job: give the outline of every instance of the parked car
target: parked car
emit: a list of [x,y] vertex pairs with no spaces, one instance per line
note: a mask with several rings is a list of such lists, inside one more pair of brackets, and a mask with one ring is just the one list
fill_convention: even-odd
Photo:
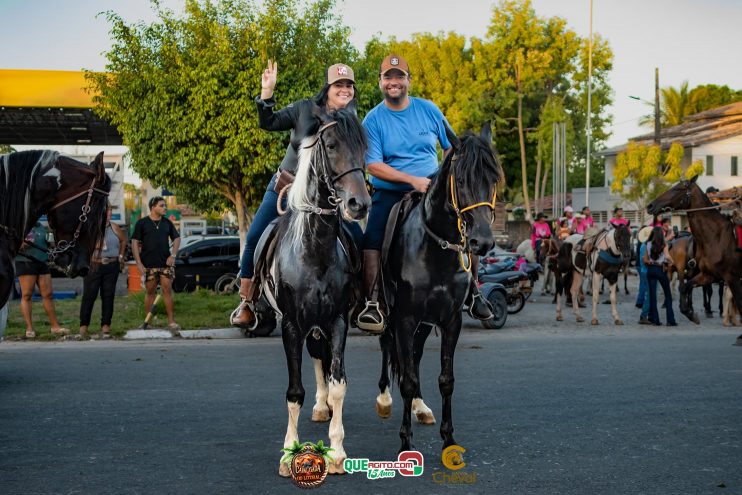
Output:
[[195,290],[195,287],[214,288],[215,283],[219,278],[228,273],[237,273],[240,253],[240,240],[238,236],[208,236],[202,239],[196,240],[181,248],[175,261],[175,279],[173,283],[173,289],[178,292]]

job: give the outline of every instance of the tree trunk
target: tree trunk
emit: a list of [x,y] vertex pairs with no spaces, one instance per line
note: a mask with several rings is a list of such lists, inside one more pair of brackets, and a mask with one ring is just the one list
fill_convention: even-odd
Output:
[[542,206],[543,198],[539,193],[540,186],[541,166],[541,152],[542,144],[540,136],[537,144],[536,169],[536,174],[534,184],[534,203],[535,213],[543,211],[543,204]]
[[526,220],[530,222],[532,220],[530,204],[528,193],[527,173],[526,160],[525,141],[523,128],[522,103],[523,95],[518,91],[518,130],[520,145],[522,180],[522,187],[524,198],[526,216]]

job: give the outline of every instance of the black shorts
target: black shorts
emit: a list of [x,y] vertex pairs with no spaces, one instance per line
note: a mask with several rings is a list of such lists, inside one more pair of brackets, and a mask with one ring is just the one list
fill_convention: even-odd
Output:
[[26,261],[16,261],[15,266],[16,276],[28,275],[32,275],[37,276],[50,274],[50,269],[46,262],[42,262],[37,260],[30,260]]

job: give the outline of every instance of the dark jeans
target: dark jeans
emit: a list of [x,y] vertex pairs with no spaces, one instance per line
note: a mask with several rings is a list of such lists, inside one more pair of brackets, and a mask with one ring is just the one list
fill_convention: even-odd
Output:
[[[261,236],[270,223],[279,216],[277,208],[278,193],[273,190],[277,178],[275,174],[268,185],[262,201],[255,215],[246,235],[245,247],[242,255],[240,267],[240,278],[252,278],[254,274],[254,257],[256,248]],[[357,245],[360,247],[363,234],[361,229],[357,222],[344,222],[350,231]],[[286,194],[282,202],[282,207],[286,209]]]
[[376,189],[372,197],[372,205],[363,239],[363,250],[376,250],[381,251],[383,243],[387,220],[394,205],[402,199],[407,191],[403,191]]
[[647,277],[649,293],[649,320],[656,324],[660,323],[657,302],[657,283],[659,282],[664,294],[666,310],[666,319],[668,324],[672,324],[676,323],[674,317],[672,297],[669,281],[666,273],[662,266],[650,265],[647,268]]
[[106,265],[100,264],[88,275],[84,279],[82,301],[80,311],[80,326],[89,326],[94,304],[100,291],[102,303],[102,308],[101,325],[111,325],[113,313],[115,292],[120,266],[118,262],[107,264]]

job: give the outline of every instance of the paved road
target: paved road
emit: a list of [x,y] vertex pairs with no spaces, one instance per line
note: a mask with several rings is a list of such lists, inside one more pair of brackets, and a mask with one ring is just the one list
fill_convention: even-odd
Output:
[[[437,426],[414,426],[416,447],[426,456],[423,478],[369,480],[358,474],[330,478],[319,490],[328,493],[391,493],[422,494],[447,492],[501,494],[666,494],[742,493],[742,386],[742,347],[731,346],[738,332],[722,328],[718,317],[698,327],[680,318],[680,327],[640,327],[629,297],[621,297],[626,327],[575,325],[570,317],[557,325],[552,306],[544,298],[528,304],[522,314],[511,317],[503,331],[484,331],[469,321],[457,351],[454,414],[457,441],[467,449],[465,471],[477,479],[470,485],[435,484],[432,473],[445,471],[439,457],[441,443]],[[263,339],[150,342],[114,342],[4,343],[0,345],[0,494],[101,493],[155,493],[192,494],[296,493],[298,489],[276,474],[286,423],[286,372],[280,336]],[[399,445],[400,401],[394,389],[395,407],[391,420],[379,420],[373,410],[380,355],[375,339],[351,332],[346,355],[349,383],[345,412],[346,449],[351,457],[393,460]],[[437,385],[439,338],[430,337],[423,362],[423,393],[439,419],[440,403]],[[310,363],[305,361],[304,371],[307,400],[300,423],[301,440],[327,440],[327,425],[309,422],[314,387]],[[600,306],[603,320],[608,322],[608,306]]]

